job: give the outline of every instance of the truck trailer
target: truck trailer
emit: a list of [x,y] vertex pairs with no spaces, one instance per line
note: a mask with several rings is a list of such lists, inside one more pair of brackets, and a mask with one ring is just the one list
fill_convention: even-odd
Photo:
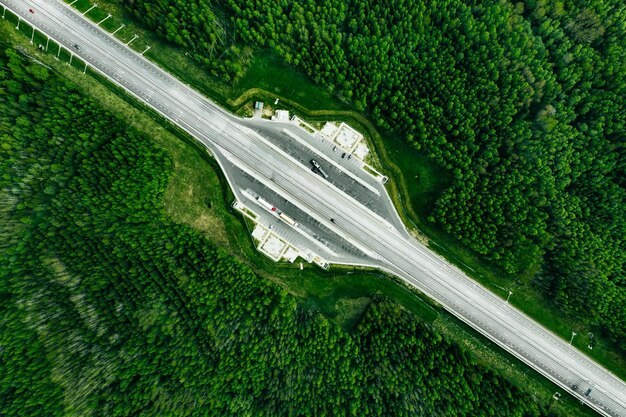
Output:
[[257,200],[259,203],[260,204],[268,210],[274,212],[277,210],[274,206],[262,198],[258,196]]
[[293,219],[284,213],[281,212],[279,215],[280,218],[287,223],[294,227],[298,227],[298,223]]

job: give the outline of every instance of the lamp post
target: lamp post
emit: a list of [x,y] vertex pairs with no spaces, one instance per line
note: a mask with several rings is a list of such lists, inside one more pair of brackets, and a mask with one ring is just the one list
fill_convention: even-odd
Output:
[[508,294],[506,301],[508,303],[511,296],[513,294],[512,291],[511,292],[509,289]]
[[571,345],[573,341],[574,337],[578,334],[574,331],[572,331],[572,335],[569,343]]
[[125,27],[125,24],[121,24],[121,26],[115,30],[112,34],[113,35],[114,35],[120,30],[124,27]]
[[87,14],[90,11],[96,7],[97,7],[97,4],[93,4],[95,5],[92,5],[89,9],[82,13],[83,15],[83,16]]
[[131,43],[136,39],[139,37],[136,33],[131,40],[126,43],[127,46],[131,45],[129,44]]
[[112,14],[108,14],[107,16],[97,23],[97,27],[98,26],[112,16],[110,15]]

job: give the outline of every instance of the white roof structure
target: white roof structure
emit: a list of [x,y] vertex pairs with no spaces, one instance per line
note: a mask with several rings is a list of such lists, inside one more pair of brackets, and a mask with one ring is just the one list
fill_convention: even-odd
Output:
[[263,241],[268,231],[266,228],[258,224],[257,224],[253,231],[252,232],[252,237],[260,241]]
[[367,155],[369,151],[368,147],[363,143],[359,143],[353,153],[358,159],[363,160],[364,160]]
[[292,247],[292,246],[289,246],[289,247],[282,256],[287,259],[289,262],[293,263],[295,260],[299,255],[299,251]]
[[351,149],[354,144],[364,137],[358,132],[345,123],[341,123],[340,128],[339,126],[339,131],[336,137],[336,141],[343,147],[346,149]]
[[271,235],[265,242],[261,247],[261,249],[273,258],[278,259],[286,245],[287,244],[274,235]]
[[285,110],[276,110],[274,115],[273,120],[285,121],[289,121],[289,111]]
[[334,123],[328,122],[327,121],[323,127],[320,132],[323,136],[330,137],[334,134],[337,129],[337,127]]

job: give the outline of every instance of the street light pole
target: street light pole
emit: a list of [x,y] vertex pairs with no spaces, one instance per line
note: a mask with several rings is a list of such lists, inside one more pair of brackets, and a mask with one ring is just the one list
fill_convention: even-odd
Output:
[[121,24],[121,26],[113,32],[112,33],[111,35],[114,35],[120,30],[124,27],[125,27],[125,24]]
[[110,15],[112,14],[109,14],[99,22],[97,23],[97,27],[98,26],[112,16]]
[[506,301],[508,303],[511,296],[513,294],[512,291],[511,292],[509,289],[508,294]]
[[571,345],[573,341],[574,337],[578,334],[576,332],[572,331],[572,335],[569,343]]
[[139,36],[135,34],[131,40],[126,43],[127,46],[129,46],[131,42],[132,42],[139,37]]
[[93,4],[95,5],[92,5],[89,9],[82,13],[83,15],[83,16],[87,14],[90,11],[96,7],[97,7],[97,4]]

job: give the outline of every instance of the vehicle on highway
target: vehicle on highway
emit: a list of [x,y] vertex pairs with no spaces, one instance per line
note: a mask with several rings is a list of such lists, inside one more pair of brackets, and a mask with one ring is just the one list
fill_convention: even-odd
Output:
[[333,223],[337,223],[336,222],[334,218],[332,218],[329,220]]
[[351,153],[350,156],[349,154],[347,158],[349,161],[352,157]]
[[75,44],[74,47],[76,50],[80,50],[81,49],[79,45]]
[[329,177],[327,173],[322,168],[316,160],[312,159],[311,158],[310,163],[313,165],[314,169],[313,171],[321,175],[323,178],[328,179]]
[[287,223],[294,227],[298,226],[298,223],[293,219],[289,216],[284,213],[281,212],[279,215],[280,218]]
[[260,197],[258,197],[257,200],[259,203],[260,204],[268,210],[273,212],[277,211],[276,207],[264,199]]
[[332,152],[336,152],[337,150],[337,146],[334,146],[332,150],[334,151]]
[[345,158],[346,154],[345,151],[343,154],[342,152],[341,158]]
[[31,7],[29,10],[30,13],[34,14],[35,13],[33,9]]

